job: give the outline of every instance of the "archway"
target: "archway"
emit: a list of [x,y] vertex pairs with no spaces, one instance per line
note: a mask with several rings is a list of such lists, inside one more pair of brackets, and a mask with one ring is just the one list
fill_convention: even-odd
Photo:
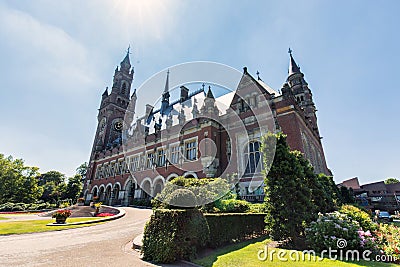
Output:
[[141,199],[150,199],[151,197],[152,189],[151,191],[152,184],[151,186],[151,181],[150,179],[146,179],[142,182],[141,187]]
[[131,205],[133,205],[134,200],[135,196],[135,192],[137,188],[137,185],[135,180],[131,179],[128,179],[124,187],[125,193],[124,201],[126,206]]
[[162,193],[161,192],[164,187],[165,181],[163,177],[161,176],[157,176],[159,177],[156,177],[153,183],[153,197],[155,197],[158,193]]
[[111,203],[110,204],[112,192],[112,187],[110,183],[106,188],[105,192],[104,201],[106,204],[110,205]]
[[102,186],[100,186],[98,198],[99,201],[104,201],[105,195],[105,188],[103,184]]
[[94,197],[98,197],[98,188],[96,185],[92,190],[92,196]]
[[121,188],[120,189],[120,185],[121,184],[117,183],[115,184],[114,185],[112,195],[112,203],[110,204],[115,205],[119,205],[121,204],[121,200],[119,199],[119,195]]

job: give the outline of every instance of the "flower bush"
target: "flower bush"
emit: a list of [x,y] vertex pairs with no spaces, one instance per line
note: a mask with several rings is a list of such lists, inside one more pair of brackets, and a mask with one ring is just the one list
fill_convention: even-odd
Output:
[[71,216],[72,212],[70,210],[66,209],[60,209],[58,210],[52,214],[52,218],[69,218],[67,217]]
[[378,225],[377,236],[377,238],[384,253],[389,256],[397,257],[397,259],[400,259],[400,228],[391,224],[382,224],[382,223]]
[[351,218],[351,219],[355,220],[359,223],[361,228],[366,231],[368,230],[372,231],[377,229],[377,225],[372,221],[370,214],[364,211],[359,208],[352,205],[343,205],[339,211],[341,213],[345,214]]
[[348,250],[357,249],[361,248],[361,239],[359,236],[358,230],[360,229],[359,223],[351,218],[345,214],[342,214],[338,212],[331,213],[324,214],[319,213],[319,218],[315,221],[310,224],[309,228],[306,228],[306,240],[310,248],[316,251],[316,252],[320,252],[329,248],[334,249],[338,249],[338,239],[342,239],[346,240],[347,244],[343,249]]

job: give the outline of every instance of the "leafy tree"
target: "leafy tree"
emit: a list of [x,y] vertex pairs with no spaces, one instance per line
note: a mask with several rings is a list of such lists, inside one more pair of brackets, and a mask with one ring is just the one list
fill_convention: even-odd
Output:
[[65,182],[66,178],[65,175],[57,171],[50,171],[40,175],[39,180],[39,185],[41,185],[41,186],[47,183],[54,183],[56,186],[60,184]]
[[[270,146],[276,142],[276,150],[271,167],[264,181],[265,185],[266,225],[266,229],[275,240],[284,240],[290,243],[295,243],[300,238],[304,236],[304,225],[309,222],[315,217],[314,212],[317,209],[312,200],[312,192],[309,187],[312,168],[302,160],[300,152],[294,151],[291,152],[286,141],[286,135],[280,133],[276,135],[270,133],[263,137],[262,148],[265,155],[269,154],[266,152],[271,149]],[[271,158],[264,157],[265,166],[269,166]]]
[[83,187],[82,178],[83,177],[79,174],[74,175],[74,176],[69,178],[67,183],[66,186],[63,197],[65,199],[73,199],[73,200],[77,199],[81,192]]
[[86,177],[88,167],[88,163],[86,162],[82,163],[76,170],[76,174],[79,174],[80,175],[82,179]]
[[42,190],[37,184],[38,168],[25,166],[22,159],[14,159],[10,156],[6,157],[2,154],[0,154],[0,204],[7,202],[21,202],[28,203],[35,202],[41,194]]
[[55,203],[59,200],[61,199],[64,194],[66,186],[65,182],[66,178],[65,175],[57,171],[51,171],[44,173],[39,176],[39,184],[43,189],[43,195],[39,198],[45,202],[50,202]]
[[387,184],[392,184],[399,183],[400,181],[398,179],[394,178],[387,178],[384,183]]

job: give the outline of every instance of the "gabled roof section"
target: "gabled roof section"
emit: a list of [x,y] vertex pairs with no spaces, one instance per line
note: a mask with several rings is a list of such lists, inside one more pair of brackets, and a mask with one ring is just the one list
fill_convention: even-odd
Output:
[[243,75],[238,85],[237,91],[238,90],[240,90],[240,88],[248,86],[250,82],[254,83],[255,85],[259,87],[260,90],[265,91],[269,94],[272,95],[278,96],[280,94],[265,83],[265,82],[260,79],[256,79],[247,71],[247,67],[244,67],[244,70]]

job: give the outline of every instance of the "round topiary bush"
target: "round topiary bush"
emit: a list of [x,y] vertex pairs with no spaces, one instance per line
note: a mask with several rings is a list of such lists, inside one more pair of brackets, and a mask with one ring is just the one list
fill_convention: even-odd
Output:
[[178,189],[174,191],[166,198],[165,202],[169,204],[169,208],[175,209],[173,208],[192,208],[196,206],[197,204],[196,197],[192,191],[188,189]]

